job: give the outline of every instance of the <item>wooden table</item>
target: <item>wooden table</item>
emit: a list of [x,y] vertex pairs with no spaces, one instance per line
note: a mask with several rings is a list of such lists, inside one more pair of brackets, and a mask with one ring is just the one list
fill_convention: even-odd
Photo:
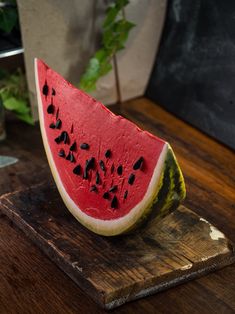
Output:
[[[121,113],[135,122],[140,126],[159,135],[171,143],[177,156],[185,176],[188,194],[184,204],[215,225],[235,243],[235,155],[232,151],[181,121],[171,115],[145,98],[125,102]],[[81,290],[59,269],[20,231],[3,215],[0,215],[0,314],[11,313],[104,313],[96,304],[83,294]],[[150,297],[130,303],[111,312],[114,313],[235,313],[235,266],[232,265],[201,278],[187,283]],[[8,140],[0,145],[0,155],[13,155],[19,158],[20,162],[12,166],[0,170],[0,195],[35,184],[47,179],[47,163],[43,149],[38,124],[33,128],[11,118],[7,125]],[[118,111],[114,106],[113,110]]]

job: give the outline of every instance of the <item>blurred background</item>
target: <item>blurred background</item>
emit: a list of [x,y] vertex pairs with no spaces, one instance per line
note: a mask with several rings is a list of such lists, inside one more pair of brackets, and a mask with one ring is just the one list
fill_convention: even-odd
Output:
[[[107,105],[122,102],[145,95],[162,107],[228,146],[235,149],[235,91],[234,87],[235,75],[235,2],[227,0],[142,0],[118,1],[93,0],[89,1],[75,0],[66,1],[52,0],[17,0],[0,1],[0,114],[2,122],[0,122],[0,133],[5,136],[3,129],[4,121],[3,109],[12,111],[21,119],[33,125],[33,120],[37,120],[37,110],[35,96],[33,61],[34,57],[41,58],[51,67],[77,86],[81,87]],[[116,16],[120,21],[124,20],[122,37],[118,39],[119,47],[111,40],[115,52],[108,56],[112,69],[104,75],[94,72],[96,88],[86,88],[90,82],[84,75],[91,65],[91,60],[97,60],[97,51],[107,51],[104,38],[110,22],[110,10],[116,6]]]

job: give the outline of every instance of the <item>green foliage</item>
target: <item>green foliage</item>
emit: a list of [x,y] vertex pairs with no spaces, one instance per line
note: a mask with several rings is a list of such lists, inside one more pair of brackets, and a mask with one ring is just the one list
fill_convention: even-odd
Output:
[[8,5],[4,7],[0,8],[0,30],[1,30],[6,33],[10,33],[13,29],[14,27],[18,25],[18,15],[16,5],[16,1],[14,0],[8,1]]
[[[30,124],[34,124],[31,113],[29,105],[29,100],[27,87],[25,75],[19,70],[12,74],[10,74],[5,70],[0,68],[0,105],[3,105],[6,109],[14,112],[18,118]],[[11,32],[14,28],[18,28],[18,15],[16,3],[16,0],[7,0],[7,5],[0,8],[0,30],[7,34]]]
[[18,118],[24,121],[29,124],[34,124],[31,113],[29,105],[29,101],[26,80],[25,75],[19,70],[12,74],[8,74],[2,70],[0,72],[0,95],[1,101],[6,109],[14,112]]
[[125,19],[123,12],[124,7],[130,2],[127,0],[116,0],[114,4],[108,8],[105,19],[103,25],[102,46],[95,54],[90,60],[85,72],[82,76],[80,82],[79,87],[85,91],[89,92],[96,89],[96,83],[98,79],[108,73],[112,68],[111,61],[114,55],[120,50],[125,48],[125,43],[128,37],[130,31],[135,25]]

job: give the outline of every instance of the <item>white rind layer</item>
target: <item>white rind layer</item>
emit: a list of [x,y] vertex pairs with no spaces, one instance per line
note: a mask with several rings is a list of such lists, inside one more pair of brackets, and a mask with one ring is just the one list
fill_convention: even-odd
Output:
[[43,106],[42,104],[40,88],[39,89],[38,72],[37,59],[35,59],[35,76],[37,95],[39,116],[41,132],[44,146],[49,164],[55,181],[58,189],[63,200],[65,204],[69,210],[78,221],[86,227],[96,233],[107,236],[112,236],[117,235],[123,233],[128,230],[138,222],[142,218],[149,206],[153,201],[155,195],[158,190],[158,186],[164,166],[164,164],[168,150],[168,143],[165,144],[159,158],[155,168],[149,185],[145,195],[143,199],[127,214],[123,217],[111,220],[104,220],[95,218],[88,215],[83,212],[75,203],[70,197],[64,187],[54,162],[49,145],[47,138],[46,132],[46,128],[44,124]]

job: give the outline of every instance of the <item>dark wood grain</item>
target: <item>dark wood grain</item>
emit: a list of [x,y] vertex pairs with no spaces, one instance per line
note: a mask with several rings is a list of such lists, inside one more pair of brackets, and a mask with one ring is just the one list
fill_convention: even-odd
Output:
[[[89,299],[88,299],[71,279],[57,268],[54,263],[47,259],[43,253],[36,247],[17,229],[13,225],[4,215],[0,215],[0,260],[1,264],[0,271],[0,314],[25,313],[40,313],[77,313],[85,308],[88,314],[98,307]],[[97,309],[95,313],[103,313]]]
[[[235,242],[235,204],[234,200],[235,174],[235,153],[169,114],[151,102],[143,98],[126,103],[123,109],[123,114],[145,128],[169,140],[175,150],[185,175],[188,193],[185,204],[214,224]],[[84,313],[102,313],[100,309],[82,293],[80,289],[37,249],[19,230],[9,223],[8,218],[1,216],[0,221],[0,259],[1,265],[0,278],[0,313]],[[149,297],[128,304],[111,313],[216,313],[234,313],[235,307],[235,267],[232,265],[203,277]],[[0,143],[0,154],[17,154],[22,155],[30,162],[35,163],[40,167],[47,168],[38,127],[27,127],[16,120],[8,121],[8,138],[5,144]],[[30,179],[34,185],[36,179],[27,170],[27,162],[24,167],[17,173],[12,172],[12,167],[0,169],[0,194],[29,186]],[[19,271],[12,271],[12,263]],[[11,173],[13,173],[14,182],[11,181]]]
[[12,156],[18,159],[19,161],[13,165],[4,168],[0,168],[0,195],[20,189],[42,182],[43,180],[47,181],[50,174],[48,170],[48,166],[44,152],[38,125],[34,128],[28,125],[26,125],[10,116],[7,126],[7,140],[0,143],[0,155]]
[[77,283],[83,290],[103,308],[112,309],[134,299],[144,297],[206,274],[210,272],[228,265],[235,261],[235,249],[228,239],[212,225],[185,207],[181,206],[175,211],[157,223],[153,221],[146,227],[139,230],[132,235],[128,235],[110,238],[98,236],[82,227],[67,210],[63,203],[55,185],[46,183],[16,192],[3,195],[0,199],[1,209],[21,230],[41,248],[43,252]]

